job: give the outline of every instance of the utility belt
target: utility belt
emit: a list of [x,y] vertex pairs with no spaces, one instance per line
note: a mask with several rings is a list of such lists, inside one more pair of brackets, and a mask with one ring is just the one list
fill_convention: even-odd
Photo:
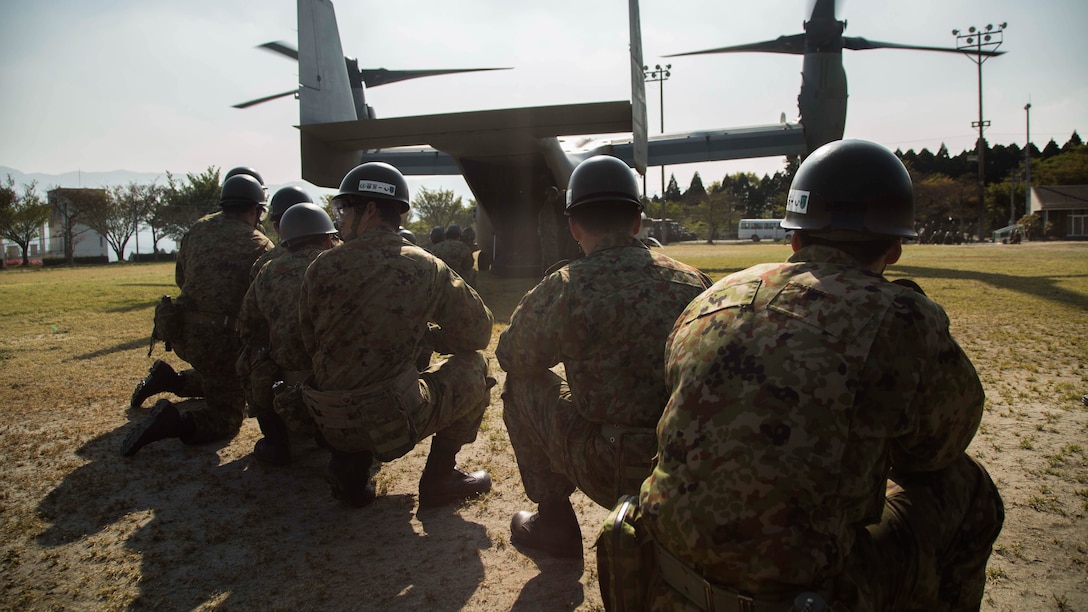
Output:
[[698,572],[681,561],[659,544],[654,542],[656,566],[665,583],[680,593],[694,605],[708,612],[783,612],[789,610],[827,610],[826,605],[821,597],[813,593],[804,593],[795,599],[785,598],[773,601],[754,598],[712,583]]
[[390,379],[351,391],[320,391],[307,384],[302,387],[303,399],[318,428],[331,447],[342,452],[372,452],[379,461],[388,462],[403,456],[414,447],[418,437],[416,424],[411,420],[411,412],[424,402],[419,385],[418,371],[412,366],[402,373]]
[[184,320],[186,324],[199,324],[214,327],[222,327],[230,330],[234,332],[238,332],[237,322],[237,318],[228,315],[207,313],[193,310],[184,310]]
[[614,481],[617,487],[614,497],[618,498],[622,495],[637,495],[643,481],[651,474],[653,467],[653,459],[657,449],[656,429],[650,428],[623,426],[605,423],[600,425],[601,436],[617,451],[616,470]]

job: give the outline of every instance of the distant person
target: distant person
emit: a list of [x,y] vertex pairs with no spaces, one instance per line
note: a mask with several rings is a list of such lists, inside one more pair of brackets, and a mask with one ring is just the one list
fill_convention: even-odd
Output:
[[[693,301],[676,321],[665,350],[665,375],[672,394],[657,428],[657,463],[631,507],[622,499],[598,540],[600,583],[607,608],[621,599],[640,609],[786,610],[803,592],[815,593],[835,610],[979,610],[986,581],[986,564],[1004,519],[1002,500],[985,469],[965,453],[983,414],[984,392],[975,368],[950,334],[947,313],[909,280],[889,282],[882,273],[902,255],[902,240],[916,237],[912,186],[906,168],[890,150],[868,141],[842,140],[819,147],[799,166],[789,192],[782,227],[792,231],[793,254],[786,263],[761,264],[725,277]],[[625,508],[638,508],[634,531],[610,529]],[[649,557],[624,558],[622,550],[652,550]]]
[[244,391],[235,372],[235,362],[241,348],[237,330],[237,319],[243,298],[250,284],[249,272],[254,262],[274,245],[256,227],[266,209],[264,188],[254,177],[243,174],[226,179],[219,199],[222,211],[200,218],[183,237],[177,257],[175,275],[180,294],[174,304],[180,311],[181,324],[168,339],[177,355],[192,365],[192,369],[178,373],[161,359],[152,365],[148,375],[135,389],[130,404],[136,409],[151,395],[166,392],[185,397],[201,397],[202,401],[186,402],[186,410],[181,412],[172,401],[161,399],[155,404],[147,418],[133,429],[122,443],[122,455],[131,456],[149,443],[168,438],[178,438],[187,445],[232,438],[238,431],[245,414]]
[[[511,543],[561,557],[582,557],[583,545],[579,522],[568,498],[577,487],[600,506],[610,508],[621,493],[634,494],[649,471],[656,444],[654,429],[669,396],[663,378],[663,345],[675,319],[691,299],[711,284],[699,270],[649,250],[636,236],[640,228],[642,206],[635,174],[622,160],[605,155],[588,158],[572,171],[567,209],[569,230],[587,255],[548,275],[522,299],[497,344],[496,355],[507,376],[503,394],[505,420],[528,498],[537,503],[537,512],[519,511],[511,521]],[[550,370],[562,362],[566,380]]]
[[[432,435],[429,457],[419,482],[419,507],[441,506],[489,492],[492,482],[486,472],[465,473],[456,467],[456,455],[463,445],[475,441],[495,380],[488,378],[488,365],[481,352],[490,341],[493,318],[481,298],[440,260],[396,235],[402,215],[409,211],[408,185],[401,173],[391,165],[371,161],[349,171],[332,203],[338,215],[344,244],[317,257],[305,273],[299,309],[302,336],[313,363],[313,379],[302,391],[321,434],[333,451],[327,470],[333,496],[351,506],[362,507],[375,500],[375,486],[369,475],[373,461],[394,461]],[[420,373],[415,365],[425,335],[439,353],[451,357]]]
[[412,244],[415,245],[417,242],[416,238],[413,232],[401,226],[398,230],[397,234]]
[[462,231],[459,225],[453,223],[445,229],[444,239],[432,248],[432,254],[441,259],[463,279],[471,285],[475,286],[476,276],[472,251],[461,239]]
[[469,249],[470,253],[475,253],[479,248],[476,242],[476,234],[474,229],[471,226],[464,228],[461,236],[461,240]]
[[434,247],[445,239],[445,229],[440,226],[433,227],[428,236],[428,244],[423,246],[429,251],[433,253]]
[[[281,466],[291,463],[291,436],[314,438],[315,428],[298,390],[312,372],[310,355],[305,349],[299,325],[299,296],[304,275],[311,262],[321,253],[338,243],[332,220],[322,208],[310,202],[303,202],[289,207],[282,216],[279,231],[285,254],[263,266],[245,296],[239,319],[239,328],[243,348],[238,364],[238,373],[244,384],[250,412],[258,421],[263,437],[255,443],[253,454],[259,460],[270,465]],[[281,382],[279,393],[274,392],[274,386]]]

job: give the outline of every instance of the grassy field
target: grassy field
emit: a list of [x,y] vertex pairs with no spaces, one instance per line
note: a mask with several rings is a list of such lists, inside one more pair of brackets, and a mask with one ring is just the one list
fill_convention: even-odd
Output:
[[[576,503],[587,544],[585,566],[574,569],[518,555],[508,543],[508,509],[526,503],[503,426],[497,390],[470,460],[492,471],[497,489],[488,497],[441,515],[414,514],[412,497],[426,448],[382,468],[379,480],[384,498],[361,514],[334,507],[320,478],[321,455],[304,456],[286,477],[255,464],[248,455],[259,433],[251,419],[235,441],[199,451],[179,445],[153,445],[132,460],[122,460],[116,451],[131,422],[145,415],[127,408],[129,394],[150,363],[147,352],[153,305],[162,294],[176,294],[172,264],[115,264],[104,267],[10,270],[0,273],[0,478],[0,609],[122,608],[357,608],[359,592],[368,593],[373,607],[405,609],[601,609],[590,544],[604,512],[583,498]],[[983,610],[1088,610],[1088,410],[1079,400],[1088,390],[1088,242],[909,247],[887,276],[912,278],[949,311],[954,334],[976,365],[987,392],[986,414],[970,451],[986,463],[1006,500],[1007,520],[988,568],[989,582]],[[702,269],[716,279],[756,263],[786,259],[788,245],[762,244],[668,246],[663,252]],[[497,318],[491,348],[532,279],[500,279],[482,273],[478,288]],[[442,557],[458,559],[457,580],[442,573]],[[360,571],[358,555],[377,559]]]

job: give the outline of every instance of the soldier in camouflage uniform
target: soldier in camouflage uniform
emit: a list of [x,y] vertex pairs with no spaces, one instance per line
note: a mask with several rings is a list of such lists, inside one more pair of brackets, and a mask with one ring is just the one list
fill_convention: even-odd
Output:
[[227,178],[221,191],[221,211],[198,220],[182,239],[175,268],[176,282],[181,291],[177,300],[184,312],[184,324],[181,337],[171,340],[176,355],[193,365],[192,369],[177,373],[163,361],[157,361],[133,394],[132,404],[137,407],[151,394],[168,391],[184,397],[202,397],[200,401],[186,402],[188,409],[182,413],[174,403],[164,399],[157,402],[146,419],[127,436],[122,446],[123,456],[131,456],[148,443],[175,436],[188,445],[232,438],[239,430],[245,411],[244,393],[234,366],[241,346],[235,326],[242,301],[249,286],[249,272],[255,260],[274,246],[267,237],[255,228],[266,208],[264,187],[248,173]]
[[[811,591],[841,610],[978,610],[983,595],[986,563],[1003,521],[1003,502],[985,469],[965,453],[980,423],[985,395],[972,363],[950,335],[948,315],[911,281],[888,282],[882,271],[901,257],[901,238],[914,238],[912,189],[907,171],[892,152],[871,142],[847,140],[826,144],[803,161],[790,188],[783,228],[791,230],[794,253],[786,263],[758,265],[722,279],[691,303],[677,321],[666,347],[666,379],[673,392],[657,429],[659,453],[654,471],[642,486],[639,501],[642,525],[652,542],[651,576],[621,576],[616,582],[648,585],[646,607],[655,610],[785,610],[799,593]],[[603,593],[615,567],[601,566]]]
[[[269,216],[273,224],[273,228],[276,234],[280,236],[280,221],[286,210],[295,204],[307,202],[312,203],[313,201],[310,195],[303,189],[295,186],[288,186],[280,189],[274,194],[270,203]],[[281,244],[276,245],[273,249],[264,254],[254,262],[250,272],[251,281],[255,278],[265,264],[273,259],[284,255],[289,251]]]
[[453,224],[446,228],[443,240],[432,247],[431,251],[434,256],[442,260],[467,282],[471,285],[475,285],[476,275],[472,251],[461,239],[462,232],[460,226]]
[[[327,212],[309,201],[291,206],[282,216],[282,223],[278,225],[285,255],[270,262],[262,268],[246,294],[239,319],[239,326],[243,349],[237,367],[243,380],[251,413],[259,422],[264,437],[254,445],[254,456],[259,460],[274,465],[287,465],[290,461],[290,435],[314,437],[314,425],[299,395],[291,388],[305,381],[311,370],[310,354],[305,350],[299,327],[299,294],[306,269],[320,253],[334,246],[336,230]],[[285,381],[278,394],[274,394],[273,387],[277,381]]]
[[[555,555],[581,558],[583,546],[579,525],[568,498],[577,487],[603,507],[611,507],[621,493],[633,494],[649,472],[655,448],[654,428],[669,396],[664,384],[662,347],[675,318],[692,299],[710,285],[710,280],[696,269],[649,250],[635,237],[640,225],[642,207],[634,174],[621,159],[598,155],[581,163],[572,173],[567,211],[571,233],[589,255],[551,273],[523,298],[499,340],[496,355],[507,376],[503,394],[505,419],[528,498],[538,503],[538,512],[517,512],[511,525],[513,543]],[[550,371],[562,362],[567,381]]]
[[[374,500],[375,490],[369,473],[373,460],[393,461],[433,434],[429,457],[419,483],[420,507],[448,504],[489,491],[492,483],[486,472],[465,473],[456,468],[456,452],[476,438],[494,381],[487,376],[487,364],[481,352],[490,340],[493,316],[480,297],[440,260],[396,234],[401,215],[409,211],[408,185],[399,171],[386,163],[372,162],[358,166],[347,174],[333,202],[345,244],[321,254],[306,271],[299,305],[302,336],[313,363],[314,377],[304,388],[305,399],[319,429],[333,451],[327,472],[334,497],[352,506],[363,506]],[[426,333],[438,353],[451,356],[421,373],[415,367],[416,356]]]

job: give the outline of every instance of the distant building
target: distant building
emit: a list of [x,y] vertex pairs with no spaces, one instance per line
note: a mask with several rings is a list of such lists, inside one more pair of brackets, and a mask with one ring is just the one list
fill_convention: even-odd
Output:
[[47,192],[48,201],[52,208],[52,213],[43,236],[48,236],[46,252],[42,256],[52,258],[64,258],[66,254],[66,244],[71,240],[72,253],[74,258],[95,257],[109,257],[109,251],[107,243],[104,237],[85,225],[79,222],[78,216],[75,215],[69,232],[66,220],[69,216],[68,211],[76,195],[85,192],[95,192],[105,195],[105,189],[81,189],[57,188]]
[[1088,239],[1088,185],[1068,185],[1064,186],[1043,186],[1031,188],[1031,212],[1039,214],[1045,227],[1046,223],[1053,223],[1055,237],[1066,239]]

